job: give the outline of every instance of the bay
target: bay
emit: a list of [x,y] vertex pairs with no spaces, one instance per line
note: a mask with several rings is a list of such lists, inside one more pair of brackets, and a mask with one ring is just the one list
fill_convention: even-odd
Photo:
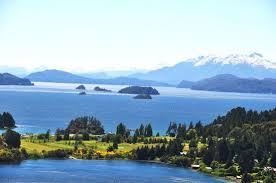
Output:
[[156,87],[162,95],[154,96],[152,100],[137,100],[133,99],[134,95],[120,94],[115,92],[126,86],[110,85],[97,85],[115,91],[111,93],[96,92],[92,90],[96,85],[85,85],[87,89],[87,95],[83,96],[78,95],[79,91],[75,89],[78,84],[50,83],[35,83],[35,86],[0,86],[0,112],[6,111],[11,112],[15,119],[18,127],[15,129],[21,133],[36,133],[45,132],[48,128],[53,132],[58,128],[65,128],[72,119],[79,116],[88,115],[94,116],[101,120],[107,132],[113,132],[117,124],[121,122],[125,123],[129,128],[134,129],[138,127],[141,123],[151,123],[155,133],[159,132],[164,133],[168,125],[171,121],[187,123],[188,125],[190,121],[196,122],[200,120],[205,124],[210,123],[218,115],[222,115],[232,108],[239,106],[260,111],[261,110],[270,109],[276,107],[276,95],[268,94],[250,94],[196,91],[187,89],[170,87]]

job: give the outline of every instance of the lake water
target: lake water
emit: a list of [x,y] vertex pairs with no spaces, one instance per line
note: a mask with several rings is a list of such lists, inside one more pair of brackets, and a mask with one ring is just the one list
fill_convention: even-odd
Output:
[[79,84],[43,83],[35,83],[35,86],[0,86],[0,112],[8,111],[12,113],[16,121],[18,127],[16,130],[22,133],[30,133],[44,132],[49,128],[53,133],[56,128],[65,128],[72,118],[84,115],[93,115],[103,122],[106,131],[113,132],[116,126],[119,122],[123,122],[131,129],[137,128],[142,123],[151,122],[155,132],[159,132],[164,133],[170,121],[189,123],[191,121],[195,122],[200,120],[204,123],[209,123],[218,115],[224,114],[229,110],[235,107],[240,106],[250,109],[262,110],[276,107],[276,95],[266,94],[250,94],[230,93],[216,92],[194,91],[188,89],[184,89],[169,87],[156,87],[162,95],[154,96],[152,100],[137,100],[133,99],[133,95],[118,94],[115,92],[125,86],[107,85],[99,85],[105,88],[115,91],[114,93],[104,93],[92,91],[96,85],[86,85],[87,89],[87,96],[80,96],[75,88]]
[[157,164],[136,162],[132,161],[123,161],[115,160],[117,161],[95,160],[28,160],[16,165],[0,165],[0,182],[60,182],[64,183],[71,182],[77,182],[82,183],[86,182],[109,183],[149,183],[147,182],[156,183],[177,183],[184,182],[199,183],[203,182],[214,183],[221,183],[226,181],[217,179],[213,177],[188,169],[180,168]]

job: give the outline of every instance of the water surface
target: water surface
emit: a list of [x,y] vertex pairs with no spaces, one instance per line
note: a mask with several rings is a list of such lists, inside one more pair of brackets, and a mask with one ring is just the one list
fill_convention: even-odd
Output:
[[83,183],[85,182],[110,183],[118,182],[116,183],[174,183],[187,182],[196,183],[221,183],[226,181],[217,179],[213,177],[188,169],[180,168],[164,165],[149,163],[145,163],[130,161],[123,161],[115,160],[117,161],[97,160],[27,160],[18,165],[0,165],[0,182],[63,182],[61,183],[70,182],[76,182]]
[[35,86],[0,86],[0,112],[8,111],[12,113],[16,120],[18,127],[16,130],[22,133],[33,133],[44,132],[49,128],[53,133],[56,128],[65,128],[72,118],[83,115],[91,115],[95,116],[102,121],[106,131],[111,132],[115,129],[117,124],[121,122],[125,123],[129,128],[133,129],[138,127],[140,123],[152,123],[154,131],[164,133],[170,121],[189,123],[191,121],[196,122],[200,120],[205,124],[210,122],[218,115],[224,114],[229,110],[238,106],[246,107],[248,109],[263,110],[276,107],[276,95],[264,94],[251,94],[231,93],[215,92],[195,91],[187,89],[168,87],[157,87],[161,94],[160,96],[153,96],[153,100],[134,100],[132,95],[119,94],[115,92],[125,86],[111,85],[101,85],[102,87],[113,90],[114,93],[95,92],[93,89],[96,85],[86,85],[88,95],[80,96],[75,88],[79,84],[45,83],[35,83]]

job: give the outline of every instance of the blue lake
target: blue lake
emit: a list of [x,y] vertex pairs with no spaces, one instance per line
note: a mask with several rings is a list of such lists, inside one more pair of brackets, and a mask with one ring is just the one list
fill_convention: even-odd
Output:
[[145,163],[130,161],[123,161],[115,160],[117,161],[95,160],[28,160],[16,165],[0,165],[0,182],[58,182],[77,182],[82,183],[87,182],[108,183],[112,183],[116,182],[121,183],[149,183],[147,182],[156,183],[178,183],[182,182],[201,183],[205,182],[212,183],[221,183],[226,181],[217,179],[215,178],[192,170],[163,165],[150,163]]
[[74,88],[78,85],[75,84],[39,83],[35,83],[35,86],[0,86],[0,112],[8,111],[12,113],[17,123],[18,127],[16,130],[22,133],[30,133],[44,132],[49,128],[53,133],[56,128],[65,128],[71,119],[83,115],[93,115],[103,122],[106,131],[113,132],[116,126],[119,122],[123,122],[131,129],[137,128],[142,123],[151,122],[154,130],[163,133],[167,128],[170,121],[183,122],[188,124],[191,120],[195,122],[200,120],[204,123],[209,123],[218,115],[224,114],[229,110],[235,107],[240,106],[250,109],[260,110],[269,109],[276,107],[276,95],[228,93],[216,92],[193,91],[188,89],[182,89],[170,87],[157,87],[161,94],[160,96],[153,96],[153,100],[137,100],[133,99],[133,95],[127,95],[117,94],[116,91],[125,86],[101,85],[116,92],[112,93],[102,93],[93,91],[94,85],[85,85],[88,88],[86,96],[80,96]]

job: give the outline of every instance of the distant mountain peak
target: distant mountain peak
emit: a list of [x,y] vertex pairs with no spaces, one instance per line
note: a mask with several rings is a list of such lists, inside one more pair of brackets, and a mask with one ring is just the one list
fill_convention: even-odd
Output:
[[248,55],[253,58],[255,57],[262,58],[264,56],[262,54],[255,52],[252,53]]
[[219,64],[224,65],[229,64],[233,65],[242,64],[246,64],[255,67],[260,66],[258,67],[263,67],[267,69],[271,68],[276,69],[276,63],[272,62],[271,61],[264,58],[262,54],[255,52],[254,52],[247,55],[239,54],[233,54],[226,56],[217,56],[213,55],[201,56],[194,59],[189,59],[186,61],[183,62],[190,62],[194,63],[194,66],[202,66],[208,64]]
[[184,80],[187,80],[183,82],[186,86],[191,84],[187,81],[197,81],[206,78],[212,77],[216,75],[223,74],[232,74],[239,77],[248,78],[256,78],[260,79],[267,78],[276,78],[276,62],[273,62],[265,58],[262,54],[256,52],[252,52],[248,54],[233,54],[225,56],[218,56],[214,55],[200,56],[195,58],[191,58],[179,63],[169,67],[165,67],[145,73],[138,73],[131,76],[141,79],[153,80],[157,81],[164,82],[175,85],[179,83]]

